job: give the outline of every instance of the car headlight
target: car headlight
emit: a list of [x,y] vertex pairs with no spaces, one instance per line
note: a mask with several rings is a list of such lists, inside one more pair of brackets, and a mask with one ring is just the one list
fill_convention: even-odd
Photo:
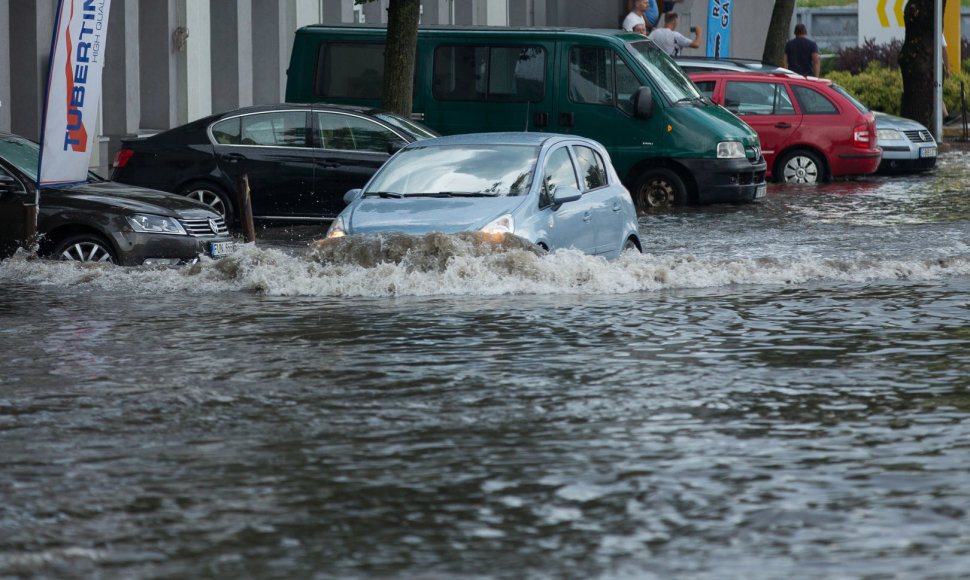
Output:
[[485,225],[480,231],[490,234],[514,234],[515,229],[513,216],[509,214],[505,214]]
[[877,141],[893,141],[904,140],[902,134],[898,130],[894,129],[877,129]]
[[343,237],[347,235],[342,216],[338,215],[332,222],[327,232],[326,238],[334,238]]
[[717,158],[722,159],[744,158],[746,157],[743,144],[741,142],[733,141],[726,141],[717,143]]
[[145,233],[155,233],[168,234],[187,235],[183,227],[176,219],[169,217],[147,214],[134,214],[125,217],[134,231]]

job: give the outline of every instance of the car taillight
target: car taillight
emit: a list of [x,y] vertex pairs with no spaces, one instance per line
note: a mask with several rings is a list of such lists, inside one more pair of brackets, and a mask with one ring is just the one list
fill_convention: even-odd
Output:
[[868,124],[860,124],[855,127],[853,133],[853,146],[861,148],[867,148],[871,147],[871,133]]
[[130,160],[134,152],[130,149],[120,149],[116,155],[114,161],[114,167],[119,168],[124,167],[126,163]]

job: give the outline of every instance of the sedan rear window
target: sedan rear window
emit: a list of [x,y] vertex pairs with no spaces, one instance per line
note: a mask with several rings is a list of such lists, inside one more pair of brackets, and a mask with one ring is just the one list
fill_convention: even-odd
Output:
[[527,194],[531,187],[539,148],[526,145],[446,145],[442,146],[420,146],[404,149],[388,161],[368,186],[365,193],[390,193],[402,195],[460,195],[519,196]]

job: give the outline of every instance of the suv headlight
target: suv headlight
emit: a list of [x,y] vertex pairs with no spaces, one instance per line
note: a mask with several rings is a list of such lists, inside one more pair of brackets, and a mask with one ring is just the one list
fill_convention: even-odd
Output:
[[338,215],[332,222],[327,232],[326,238],[334,238],[343,237],[347,235],[342,216]]
[[746,158],[743,144],[741,142],[733,141],[726,141],[717,143],[716,157],[720,159]]
[[145,233],[153,233],[187,235],[183,227],[176,219],[169,217],[147,214],[134,214],[125,217],[134,231]]

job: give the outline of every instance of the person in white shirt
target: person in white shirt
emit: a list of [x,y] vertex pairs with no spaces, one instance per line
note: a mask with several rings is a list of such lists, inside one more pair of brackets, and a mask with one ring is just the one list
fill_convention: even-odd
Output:
[[650,33],[649,38],[670,56],[675,57],[679,55],[682,48],[688,47],[697,49],[700,45],[700,38],[702,31],[700,26],[692,27],[692,31],[696,35],[693,40],[686,37],[675,30],[678,22],[678,15],[674,12],[669,12],[664,15],[664,26],[656,29]]
[[623,20],[622,29],[632,32],[637,25],[643,25],[648,32],[651,27],[645,17],[650,4],[650,0],[635,0],[633,4],[632,9]]

